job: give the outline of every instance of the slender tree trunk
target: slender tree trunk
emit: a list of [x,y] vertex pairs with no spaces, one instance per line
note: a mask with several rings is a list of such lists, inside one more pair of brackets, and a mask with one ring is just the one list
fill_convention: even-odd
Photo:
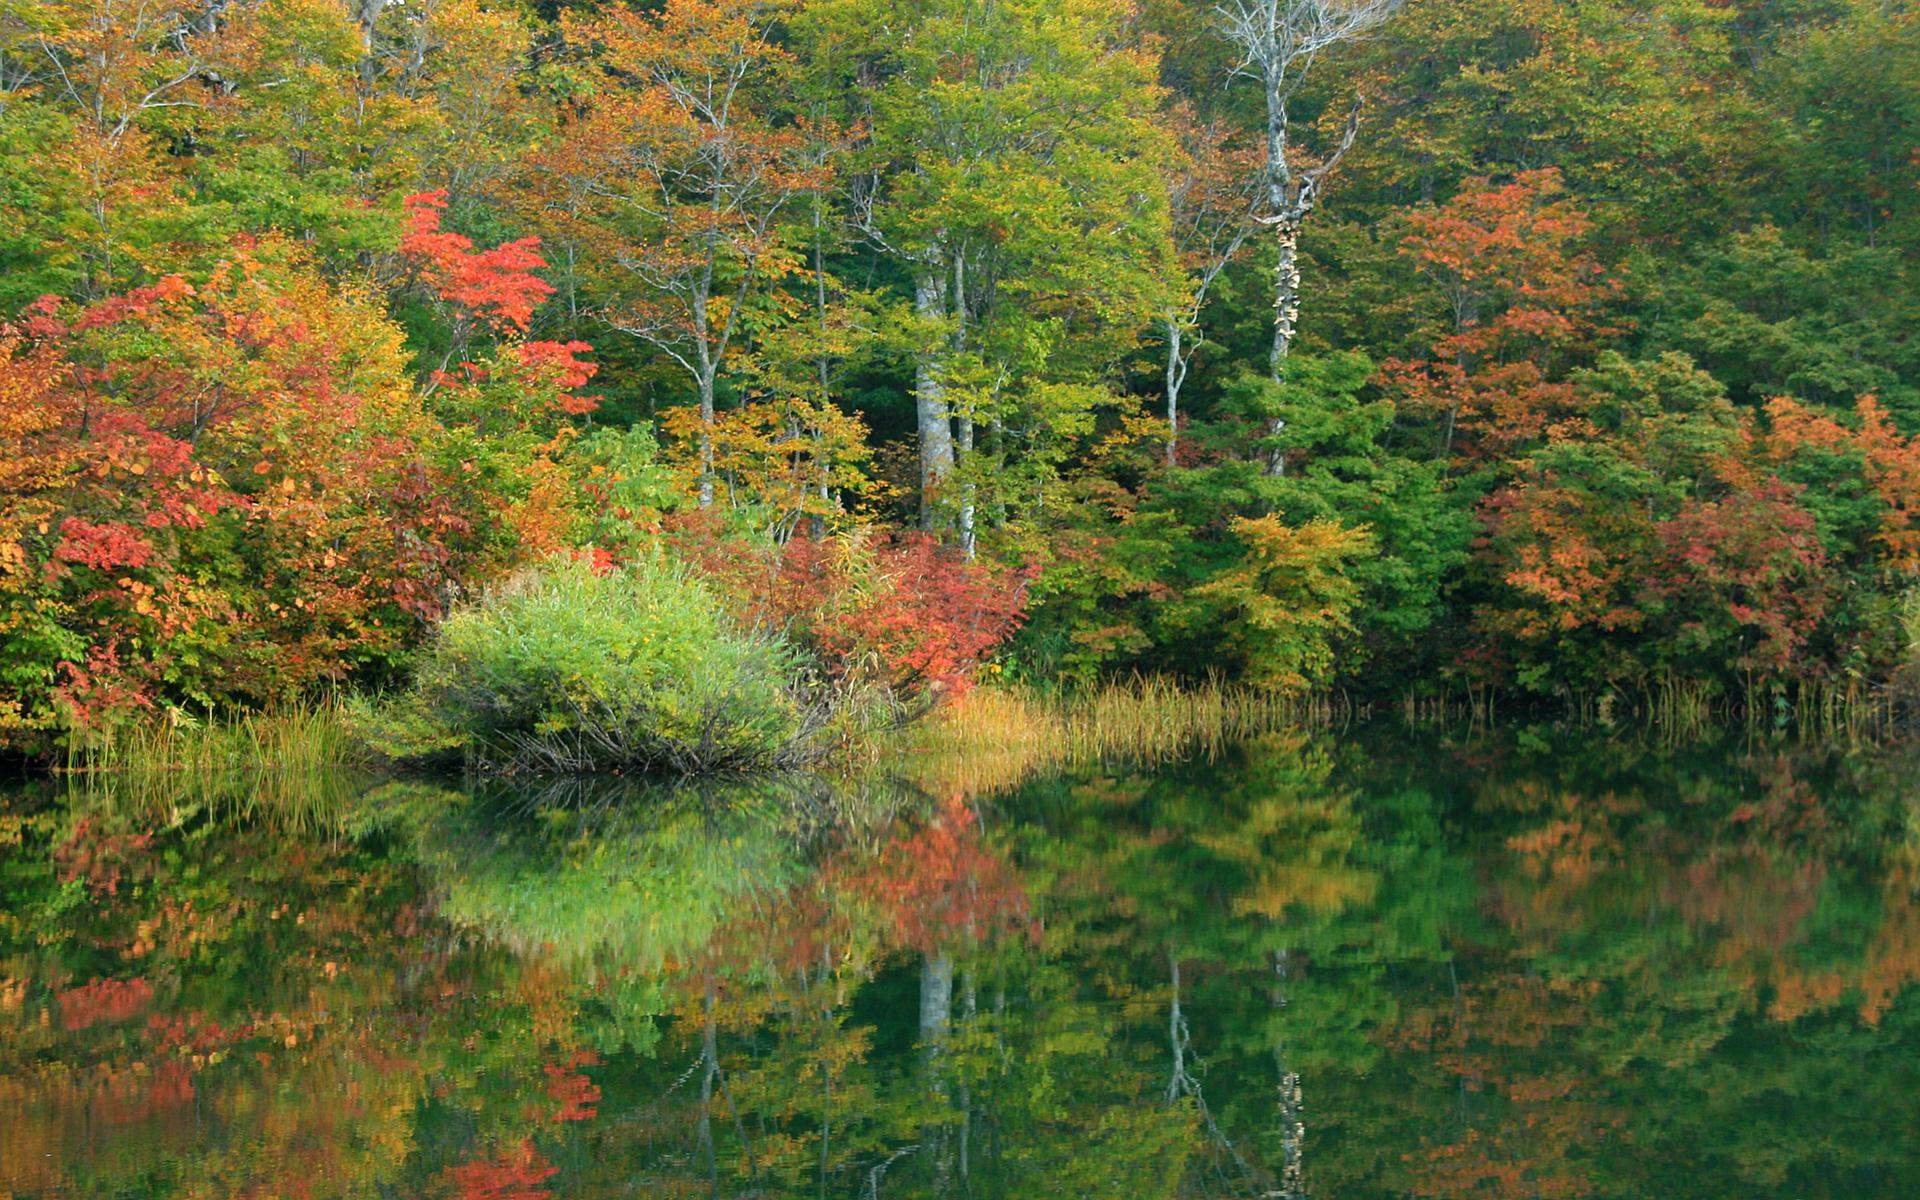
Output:
[[[1302,213],[1289,213],[1275,225],[1277,248],[1275,272],[1274,334],[1270,355],[1270,373],[1276,383],[1284,382],[1286,361],[1290,354],[1299,314],[1301,274],[1298,261],[1298,237]],[[1276,445],[1269,454],[1265,472],[1273,477],[1286,474],[1285,451]],[[1275,415],[1270,421],[1268,435],[1277,438],[1285,428],[1285,419]]]
[[711,506],[715,498],[715,487],[713,427],[715,415],[715,383],[713,371],[703,367],[698,383],[700,422],[699,444],[698,448],[700,464],[698,503],[700,508],[705,509]]
[[[921,488],[921,518],[923,528],[932,529],[936,526],[942,486],[955,466],[955,454],[949,408],[941,375],[944,357],[938,349],[929,348],[921,352],[916,363],[915,395],[920,444]],[[915,314],[928,321],[943,319],[946,315],[945,282],[939,269],[922,271],[916,281]]]
[[824,265],[824,233],[820,205],[817,201],[813,207],[813,260],[815,291],[816,323],[820,338],[820,350],[816,362],[821,404],[827,403],[830,389],[830,373],[827,347],[830,343],[828,298]]
[[[1269,362],[1270,373],[1275,383],[1284,382],[1285,361],[1290,351],[1298,309],[1299,274],[1296,260],[1298,227],[1303,214],[1299,209],[1296,182],[1289,163],[1289,118],[1281,71],[1271,64],[1264,71],[1264,87],[1267,112],[1267,206],[1276,234],[1275,299],[1274,333]],[[1268,451],[1265,473],[1273,477],[1285,474],[1285,454],[1276,446]],[[1279,415],[1270,418],[1266,432],[1269,438],[1277,439],[1286,425]]]
[[[830,363],[827,348],[830,344],[830,327],[828,297],[824,264],[824,230],[820,203],[817,197],[812,207],[813,233],[813,260],[815,291],[816,322],[820,340],[820,350],[816,358],[817,380],[820,389],[819,402],[823,406],[830,403],[831,385]],[[811,523],[812,535],[817,541],[825,536],[826,528],[824,513],[832,504],[830,480],[831,465],[822,451],[817,462],[817,490],[823,514],[815,516]],[[816,436],[817,452],[824,449],[824,440]]]
[[[953,305],[954,329],[952,346],[956,354],[964,353],[967,347],[968,325],[968,305],[965,268],[966,260],[964,246],[954,259]],[[960,536],[964,557],[970,561],[975,555],[975,531],[976,485],[970,480],[963,485],[959,516]],[[958,430],[957,464],[964,465],[974,449],[974,424],[972,411],[969,405],[956,414]]]
[[[719,365],[715,355],[710,326],[708,284],[702,281],[691,293],[691,311],[695,354],[692,364],[698,396],[700,427],[698,443],[699,462],[698,505],[703,510],[712,505],[715,495],[713,431],[716,382]],[[711,251],[706,275],[711,276]]]
[[1299,314],[1301,273],[1298,263],[1298,238],[1301,217],[1292,214],[1275,225],[1277,252],[1275,272],[1275,310],[1274,333],[1270,356],[1270,370],[1275,381],[1283,381],[1285,364],[1291,350]]
[[1166,327],[1167,343],[1167,355],[1165,369],[1165,392],[1167,427],[1167,436],[1165,446],[1165,461],[1169,468],[1177,464],[1179,398],[1186,372],[1184,330],[1176,317],[1169,315],[1163,318]]
[[[1297,1200],[1305,1196],[1303,1163],[1305,1132],[1300,1074],[1291,1068],[1285,1035],[1281,1033],[1275,1039],[1274,1054],[1279,1081],[1279,1114],[1281,1126],[1282,1166],[1279,1190],[1274,1195],[1282,1200]],[[1272,1002],[1275,1008],[1284,1010],[1287,1004],[1286,985],[1290,969],[1289,952],[1283,949],[1275,954],[1273,962],[1275,981]]]
[[[959,513],[960,537],[964,557],[971,561],[976,555],[976,484],[967,481],[962,488],[962,501]],[[963,462],[974,450],[974,423],[970,414],[963,412],[957,416],[958,434],[958,458]]]
[[360,27],[363,52],[367,57],[362,66],[362,77],[364,81],[371,82],[373,69],[371,58],[376,24],[386,5],[388,0],[357,0],[354,11],[354,19]]

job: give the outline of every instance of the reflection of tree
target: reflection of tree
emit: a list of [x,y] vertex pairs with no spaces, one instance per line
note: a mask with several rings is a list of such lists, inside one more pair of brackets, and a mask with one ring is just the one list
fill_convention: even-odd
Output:
[[421,1077],[436,1068],[439,1050],[405,1036],[394,1017],[433,993],[455,961],[394,934],[415,925],[423,898],[394,863],[347,842],[293,835],[264,809],[244,818],[201,795],[157,810],[111,787],[74,793],[22,821],[20,841],[0,859],[0,909],[17,919],[0,924],[0,993],[14,997],[0,1009],[0,1188],[7,1193],[359,1195],[402,1173]]
[[1298,1072],[1309,1141],[1293,1143],[1311,1195],[1907,1195],[1916,1178],[1912,1105],[1919,1045],[1920,845],[1903,773],[1803,751],[1687,756],[1490,746],[1475,760],[1377,755],[1358,742],[1278,737],[1225,761],[1139,777],[1055,779],[985,807],[900,793],[741,792],[471,796],[411,784],[344,801],[147,803],[100,795],[1,801],[0,958],[0,1189],[29,1194],[306,1195],[1211,1196],[1286,1192],[1290,1129],[1275,1091]]
[[[1457,1095],[1452,1112],[1428,1105],[1420,1149],[1406,1155],[1403,1188],[1420,1195],[1618,1195],[1831,1194],[1849,1162],[1861,1196],[1893,1178],[1886,1149],[1904,1141],[1830,1136],[1880,1105],[1873,1069],[1838,1063],[1831,1050],[1893,1013],[1913,969],[1907,950],[1917,905],[1897,852],[1878,865],[1885,814],[1842,760],[1817,752],[1689,759],[1622,753],[1612,765],[1562,760],[1539,771],[1504,771],[1474,796],[1482,827],[1495,835],[1478,850],[1491,929],[1460,945],[1451,986],[1411,1012],[1395,1032],[1393,1046],[1416,1072]],[[1854,1031],[1813,1031],[1851,1009]]]
[[1325,743],[1289,737],[1268,739],[1223,767],[1168,773],[1150,781],[1100,782],[1035,790],[1034,812],[1046,829],[1030,851],[1059,881],[1047,896],[1049,928],[1079,942],[1105,973],[1122,973],[1139,995],[1159,998],[1161,1039],[1169,1059],[1159,1094],[1192,1113],[1206,1135],[1186,1171],[1184,1190],[1228,1194],[1298,1191],[1304,1187],[1306,1102],[1319,1070],[1358,1064],[1377,1051],[1364,1032],[1391,1017],[1383,966],[1391,960],[1437,955],[1437,828],[1427,812],[1401,800],[1377,833],[1357,793],[1337,782],[1338,763]]

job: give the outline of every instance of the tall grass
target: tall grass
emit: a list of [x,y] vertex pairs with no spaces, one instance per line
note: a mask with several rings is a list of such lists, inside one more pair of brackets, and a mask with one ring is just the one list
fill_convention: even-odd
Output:
[[1341,705],[1323,697],[1294,697],[1215,681],[1189,686],[1158,678],[1137,678],[1075,693],[1049,695],[1022,688],[980,687],[907,729],[901,744],[911,773],[922,786],[939,794],[983,794],[1004,790],[1044,771],[1104,764],[1152,765],[1190,757],[1212,758],[1241,739],[1287,726],[1330,723],[1341,715]]
[[213,776],[235,772],[273,772],[294,775],[323,773],[366,764],[368,760],[344,701],[329,700],[310,705],[284,707],[199,720],[176,719],[127,724],[100,731],[77,732],[70,738],[64,768],[71,773],[170,776],[175,775]]

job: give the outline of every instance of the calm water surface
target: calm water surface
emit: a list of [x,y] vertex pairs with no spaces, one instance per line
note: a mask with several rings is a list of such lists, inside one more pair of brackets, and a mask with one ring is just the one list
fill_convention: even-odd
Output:
[[949,796],[901,781],[644,794],[589,787],[504,795],[348,779],[227,781],[184,790],[24,786],[0,799],[0,1195],[19,1197],[1156,1197],[1915,1197],[1920,1191],[1920,773],[1914,756],[1737,744],[1669,753],[1600,738],[1439,739],[1273,737],[1218,763],[1039,780],[993,795]]

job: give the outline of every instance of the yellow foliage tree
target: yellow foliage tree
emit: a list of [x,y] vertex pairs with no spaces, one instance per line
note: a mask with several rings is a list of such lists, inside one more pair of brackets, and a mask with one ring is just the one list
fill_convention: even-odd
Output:
[[1285,692],[1305,691],[1328,676],[1334,661],[1333,637],[1352,628],[1351,613],[1360,598],[1360,587],[1349,571],[1351,564],[1375,553],[1375,542],[1367,527],[1349,528],[1329,519],[1315,519],[1295,528],[1272,515],[1234,520],[1233,531],[1247,549],[1240,564],[1195,590],[1195,596],[1216,601],[1228,610],[1226,629],[1231,642],[1245,655],[1247,678],[1255,685]]

